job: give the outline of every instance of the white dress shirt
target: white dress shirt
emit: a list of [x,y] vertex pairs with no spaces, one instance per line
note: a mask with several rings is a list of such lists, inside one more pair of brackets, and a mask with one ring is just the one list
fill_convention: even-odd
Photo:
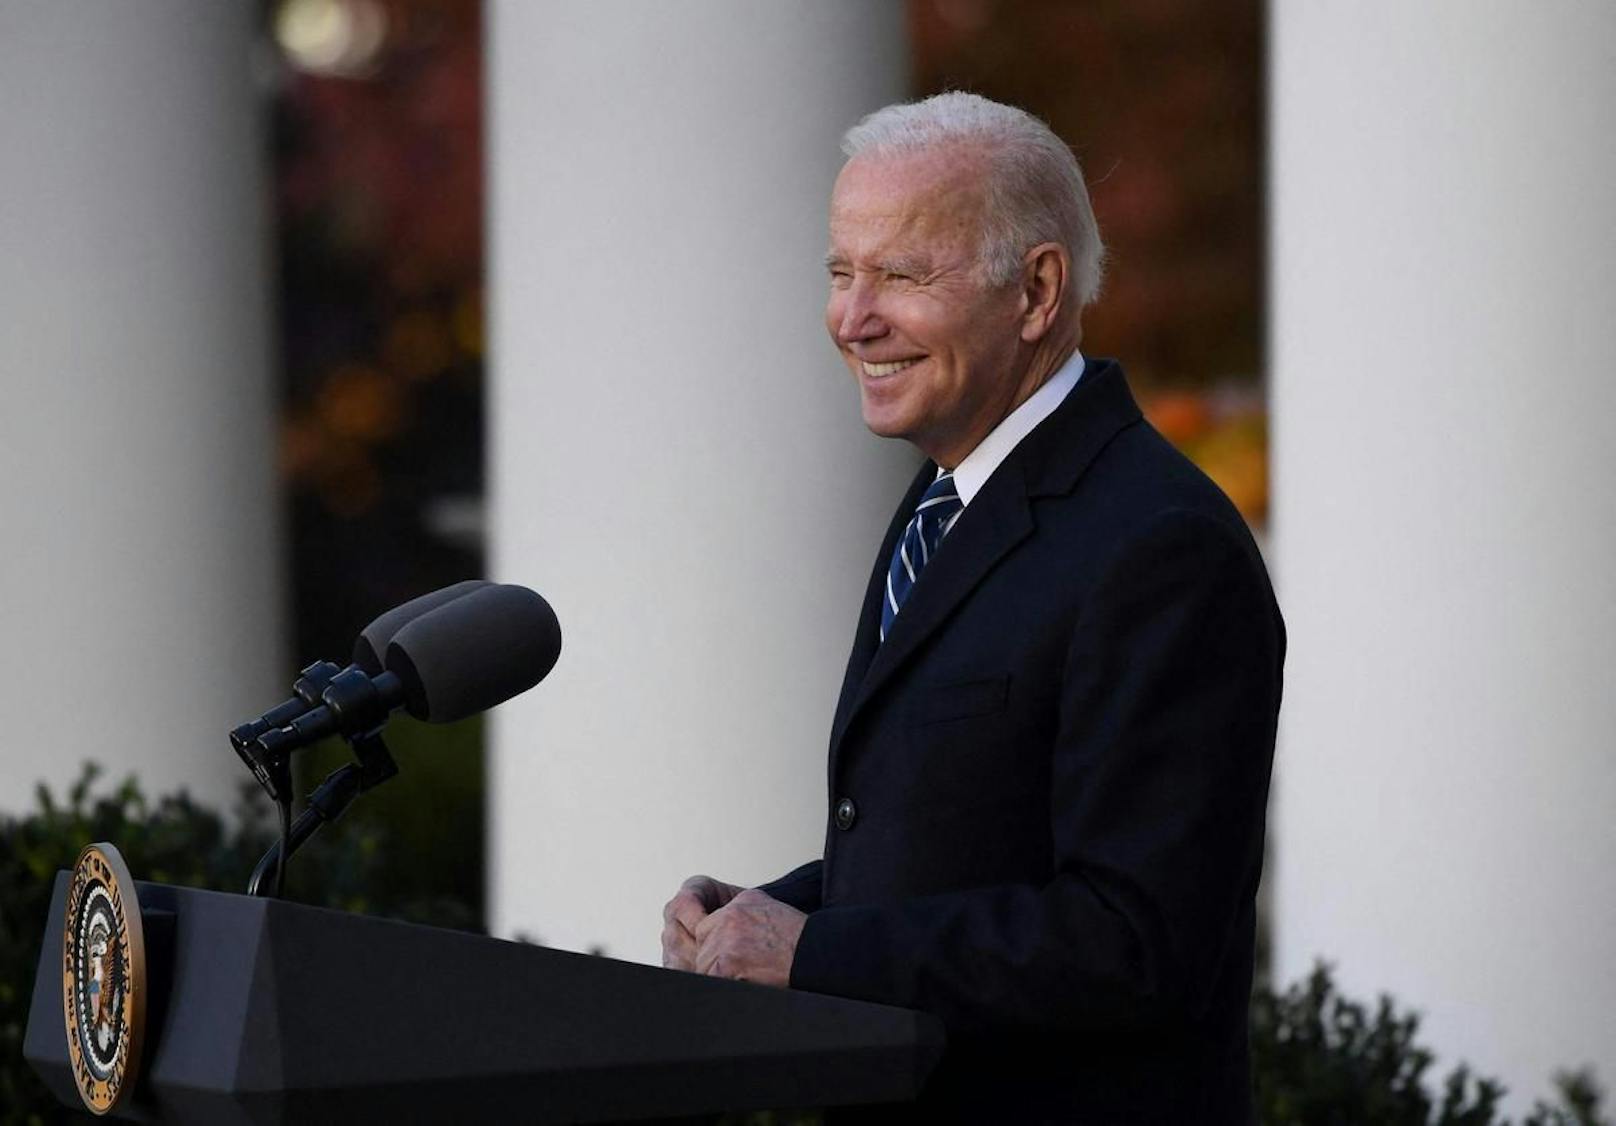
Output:
[[963,505],[967,506],[996,469],[1018,444],[1063,401],[1080,379],[1086,362],[1080,353],[1075,351],[1067,361],[1023,403],[1014,410],[962,460],[954,470],[954,483]]

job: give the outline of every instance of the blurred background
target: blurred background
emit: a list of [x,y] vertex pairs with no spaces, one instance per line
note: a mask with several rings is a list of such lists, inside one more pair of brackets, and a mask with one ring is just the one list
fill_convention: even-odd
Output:
[[[480,723],[390,728],[402,771],[291,867],[294,897],[655,962],[660,905],[687,874],[759,883],[819,852],[825,738],[864,576],[915,455],[868,436],[822,323],[824,214],[843,128],[881,105],[946,89],[971,89],[1043,116],[1079,155],[1111,255],[1106,295],[1085,321],[1084,353],[1120,357],[1150,419],[1227,490],[1263,543],[1292,635],[1264,892],[1271,980],[1296,981],[1321,957],[1360,996],[1388,990],[1421,1013],[1438,1056],[1503,1079],[1520,1108],[1566,1066],[1616,1074],[1615,586],[1616,462],[1604,432],[1616,409],[1616,217],[1609,112],[1616,103],[1616,8],[1600,0],[1402,4],[1004,0],[667,4],[442,0],[148,0],[128,5],[0,0],[1,563],[7,643],[0,650],[0,803],[11,866],[0,880],[0,1035],[18,1020],[50,875],[90,839],[145,842],[144,878],[243,886],[268,816],[223,736],[282,697],[303,664],[346,657],[357,629],[392,604],[469,576],[526,583],[557,607],[566,644],[550,680]],[[345,757],[333,747],[301,764],[304,792]]]

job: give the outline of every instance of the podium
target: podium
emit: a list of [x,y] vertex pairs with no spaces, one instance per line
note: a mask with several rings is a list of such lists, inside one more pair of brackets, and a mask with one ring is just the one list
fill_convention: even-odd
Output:
[[[545,1123],[650,1120],[735,1110],[902,1102],[914,1099],[943,1050],[942,1026],[932,1017],[903,1009],[731,981],[279,901],[142,882],[135,884],[145,925],[150,999],[142,1080],[118,1117],[149,1122],[232,1124],[398,1121],[410,1123],[500,1121]],[[63,1018],[62,944],[68,872],[57,876],[25,1039],[24,1056],[64,1104],[82,1108],[70,1068]]]

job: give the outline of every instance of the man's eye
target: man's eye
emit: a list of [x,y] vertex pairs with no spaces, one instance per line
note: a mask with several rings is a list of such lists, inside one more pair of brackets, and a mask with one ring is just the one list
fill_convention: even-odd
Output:
[[831,284],[836,287],[844,288],[851,283],[851,274],[845,271],[832,270],[830,273]]

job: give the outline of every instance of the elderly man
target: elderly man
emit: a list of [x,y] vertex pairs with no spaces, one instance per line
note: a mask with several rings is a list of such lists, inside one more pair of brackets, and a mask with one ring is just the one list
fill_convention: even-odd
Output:
[[1257,889],[1284,648],[1283,626],[1259,555],[1240,517],[1219,490],[1142,420],[1117,363],[1080,357],[1080,312],[1098,293],[1102,248],[1074,156],[1043,124],[1020,110],[961,93],[878,111],[850,131],[831,203],[827,327],[859,388],[865,422],[877,434],[912,441],[929,459],[902,501],[876,559],[830,735],[824,856],[757,890],[694,876],[665,907],[663,944],[667,966],[917,1008],[940,1016],[950,1047],[926,1091],[929,1120],[1220,1123],[1250,1120],[1247,1027]]

